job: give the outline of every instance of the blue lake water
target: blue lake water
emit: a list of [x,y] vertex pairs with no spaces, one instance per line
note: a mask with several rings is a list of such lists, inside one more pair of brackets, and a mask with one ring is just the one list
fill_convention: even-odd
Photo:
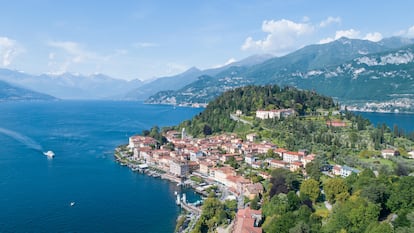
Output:
[[[127,143],[128,137],[156,125],[162,126],[173,125],[190,118],[201,111],[200,109],[150,105],[134,102],[88,101],[61,101],[57,102],[0,103],[0,232],[173,232],[176,218],[180,210],[175,204],[174,192],[179,188],[173,183],[135,173],[115,163],[112,150],[118,145]],[[57,156],[53,159],[48,159],[42,152],[52,149]],[[190,190],[185,190],[190,201],[199,198]],[[76,203],[73,207],[69,206],[72,201]]]
[[399,128],[403,128],[406,132],[413,132],[414,130],[414,114],[394,113],[385,113],[363,112],[357,112],[357,113],[370,120],[372,124],[376,125],[384,123],[388,125],[391,129],[392,130],[394,125],[398,125]]
[[[88,101],[61,101],[57,102],[0,103],[0,232],[150,232],[161,233],[174,231],[175,222],[180,210],[175,204],[174,192],[179,188],[173,183],[135,173],[115,163],[112,150],[119,144],[126,144],[128,137],[156,125],[163,126],[174,125],[199,113],[203,109],[185,108],[157,105],[146,105],[134,102]],[[361,113],[375,124],[385,122],[391,126],[395,123],[408,130],[413,130],[414,115],[401,114]],[[52,149],[57,156],[51,161],[42,153]],[[191,202],[199,197],[190,190],[184,190]],[[72,201],[76,203],[73,207],[69,206]]]

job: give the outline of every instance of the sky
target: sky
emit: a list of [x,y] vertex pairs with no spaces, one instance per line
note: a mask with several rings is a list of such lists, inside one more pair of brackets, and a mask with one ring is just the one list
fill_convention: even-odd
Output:
[[344,36],[351,38],[377,41],[387,37],[396,36],[414,38],[414,1],[402,0],[385,1],[371,0],[251,0],[153,0],[149,1],[133,0],[112,1],[92,0],[18,0],[12,1],[0,0],[0,68],[17,70],[32,74],[60,74],[68,72],[88,75],[98,73],[102,73],[115,78],[130,80],[135,79],[146,80],[180,73],[194,66],[203,69],[221,66],[257,54],[270,54],[281,56],[310,44],[326,43]]

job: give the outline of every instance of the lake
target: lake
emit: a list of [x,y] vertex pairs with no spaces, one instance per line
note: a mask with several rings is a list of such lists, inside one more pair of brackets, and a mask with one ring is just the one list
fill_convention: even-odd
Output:
[[398,125],[398,127],[402,128],[407,132],[413,132],[414,130],[414,114],[398,113],[386,113],[366,112],[356,112],[356,114],[359,114],[364,117],[370,120],[372,124],[376,125],[384,123],[388,125],[392,131],[394,125]]
[[[0,103],[0,232],[173,232],[180,209],[176,206],[174,194],[179,188],[173,183],[133,172],[126,167],[122,167],[114,161],[113,153],[115,146],[128,143],[128,137],[156,125],[161,126],[174,125],[199,113],[203,109],[186,108],[158,105],[147,105],[135,102],[97,101],[59,101],[55,102],[32,102]],[[56,155],[54,159],[49,159],[42,153],[51,149]],[[190,190],[185,190],[190,201],[199,197]],[[69,204],[75,202],[74,207]]]
[[[133,172],[129,169],[116,163],[113,156],[114,148],[121,144],[127,144],[129,136],[136,134],[155,125],[162,126],[174,125],[199,113],[202,109],[175,107],[163,105],[147,105],[137,102],[111,101],[59,101],[55,102],[30,102],[0,103],[0,232],[142,232],[169,233],[174,231],[175,222],[180,210],[175,203],[174,191],[185,191],[190,202],[199,198],[192,190],[181,190],[173,183]],[[414,131],[414,114],[358,113],[368,118],[375,124],[385,122],[391,127],[395,123],[409,131]],[[51,149],[57,156],[53,159],[49,159],[42,153]],[[69,204],[75,202],[74,207]]]

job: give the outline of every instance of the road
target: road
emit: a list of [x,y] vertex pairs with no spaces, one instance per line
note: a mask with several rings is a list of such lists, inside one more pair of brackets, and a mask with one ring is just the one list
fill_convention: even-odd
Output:
[[247,124],[252,126],[254,125],[250,122],[242,119],[231,113],[230,114],[230,118],[235,121],[239,121],[245,124]]

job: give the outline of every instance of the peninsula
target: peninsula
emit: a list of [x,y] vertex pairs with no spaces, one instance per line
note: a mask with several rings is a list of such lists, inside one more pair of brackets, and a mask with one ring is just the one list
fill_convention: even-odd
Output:
[[[129,138],[129,143],[116,149],[115,156],[120,163],[142,172],[149,170],[148,174],[172,180],[181,185],[189,185],[206,197],[201,203],[187,203],[185,197],[176,199],[188,214],[178,218],[176,232],[345,232],[381,232],[391,232],[409,226],[414,206],[412,202],[414,179],[409,174],[413,171],[414,143],[412,134],[406,134],[396,126],[392,131],[384,125],[374,127],[366,119],[347,111],[339,111],[340,106],[331,99],[313,92],[275,86],[247,86],[226,92],[210,103],[200,115],[177,126],[160,129],[156,127]],[[399,222],[402,217],[407,219],[405,225]],[[400,198],[398,193],[403,192],[408,195]]]

